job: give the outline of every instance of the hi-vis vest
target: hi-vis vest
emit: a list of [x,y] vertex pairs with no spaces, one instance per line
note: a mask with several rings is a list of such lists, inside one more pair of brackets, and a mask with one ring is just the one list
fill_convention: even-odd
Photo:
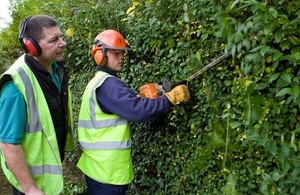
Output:
[[[28,67],[24,61],[24,54],[0,77],[0,87],[8,78],[12,78],[14,83],[25,99],[27,114],[27,123],[23,140],[22,140],[21,145],[24,151],[27,163],[37,185],[46,195],[53,195],[60,194],[63,190],[63,183],[62,166],[55,132],[50,112],[48,108],[47,103],[42,90],[39,85],[39,84],[30,68]],[[72,120],[71,99],[69,96],[68,108],[69,128],[65,150],[70,151],[74,149],[74,141],[72,137]],[[20,191],[23,190],[7,166],[4,155],[1,152],[1,162],[2,168],[7,178],[12,185]]]
[[77,167],[85,174],[91,178],[99,182],[117,185],[122,185],[130,183],[133,179],[133,172],[131,156],[131,147],[132,143],[131,139],[130,128],[128,121],[114,114],[107,114],[102,111],[96,99],[96,89],[100,87],[102,84],[110,75],[101,71],[98,71],[93,79],[89,82],[83,95],[78,124],[78,132],[79,144],[83,151],[82,155],[79,160]]

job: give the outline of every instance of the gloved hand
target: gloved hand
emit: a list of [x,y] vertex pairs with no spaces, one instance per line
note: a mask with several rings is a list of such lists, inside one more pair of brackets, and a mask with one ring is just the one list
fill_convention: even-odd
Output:
[[176,86],[169,92],[165,93],[166,96],[173,105],[174,105],[178,104],[182,102],[186,102],[190,100],[190,93],[186,84],[181,84]]

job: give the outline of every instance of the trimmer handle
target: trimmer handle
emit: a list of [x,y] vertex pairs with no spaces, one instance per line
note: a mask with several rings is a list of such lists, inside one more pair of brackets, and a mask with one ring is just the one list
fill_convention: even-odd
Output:
[[183,85],[181,84],[187,85],[187,80],[182,80],[175,83],[171,83],[173,82],[168,78],[164,78],[161,80],[162,86],[162,90],[163,88],[164,92],[168,92],[172,90],[175,87],[179,85]]
[[162,88],[164,91],[164,92],[168,92],[172,90],[172,85],[173,85],[172,81],[168,78],[163,78],[162,80],[161,78]]

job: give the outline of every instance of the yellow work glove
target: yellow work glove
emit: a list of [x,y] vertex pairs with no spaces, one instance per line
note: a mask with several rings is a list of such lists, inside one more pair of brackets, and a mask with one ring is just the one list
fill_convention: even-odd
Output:
[[187,86],[188,85],[182,84],[175,87],[169,92],[165,93],[166,96],[173,105],[174,105],[178,104],[182,102],[186,102],[190,100],[190,93]]

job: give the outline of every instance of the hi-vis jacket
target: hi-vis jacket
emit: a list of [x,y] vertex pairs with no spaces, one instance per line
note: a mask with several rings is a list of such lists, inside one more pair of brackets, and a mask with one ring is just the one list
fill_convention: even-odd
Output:
[[133,172],[131,156],[131,147],[132,143],[131,139],[130,128],[128,121],[114,114],[107,114],[102,111],[96,99],[96,89],[100,87],[107,78],[113,76],[101,71],[98,71],[93,79],[90,81],[85,90],[82,101],[78,124],[78,133],[79,143],[83,151],[82,155],[79,160],[77,167],[85,174],[91,178],[99,182],[117,185],[122,185],[130,183],[133,178]]
[[[24,98],[26,103],[27,117],[27,123],[24,136],[21,145],[25,154],[27,163],[38,187],[47,195],[53,195],[60,194],[63,190],[63,183],[62,166],[55,131],[48,106],[42,90],[33,72],[24,61],[24,54],[0,77],[0,87],[9,80],[12,80]],[[74,141],[72,137],[72,120],[71,99],[69,96],[68,105],[68,114],[67,112],[69,130],[68,128],[67,139],[65,147],[65,151],[70,151],[74,149]],[[7,166],[5,158],[3,154],[1,154],[1,162],[2,168],[9,182],[20,191],[22,191],[21,187]]]

